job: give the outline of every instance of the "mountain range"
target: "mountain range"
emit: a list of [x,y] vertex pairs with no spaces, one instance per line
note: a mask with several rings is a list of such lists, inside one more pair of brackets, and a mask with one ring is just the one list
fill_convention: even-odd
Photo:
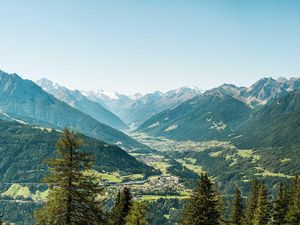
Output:
[[138,129],[138,131],[142,131],[154,136],[165,136],[165,137],[182,141],[183,140],[203,141],[210,140],[222,140],[227,138],[231,134],[234,127],[249,116],[252,110],[251,108],[244,103],[236,99],[229,95],[212,91],[196,97],[177,106],[167,110],[154,116],[141,125]]
[[10,74],[0,71],[0,112],[6,117],[11,117],[20,121],[27,123],[59,129],[67,127],[86,135],[106,142],[112,144],[116,144],[127,149],[144,148],[147,147],[131,138],[125,134],[111,127],[101,123],[89,115],[72,107],[68,104],[57,99],[53,96],[46,92],[39,86],[29,80],[25,80],[16,74]]
[[277,80],[270,78],[263,78],[248,88],[244,87],[239,87],[229,84],[225,84],[217,88],[212,89],[205,92],[201,95],[182,103],[175,107],[166,110],[154,116],[138,127],[137,131],[146,133],[156,136],[162,136],[177,140],[191,140],[196,141],[219,140],[229,140],[244,146],[264,146],[278,144],[298,142],[297,135],[294,131],[298,126],[297,118],[298,112],[298,99],[300,84],[300,78],[295,78],[287,79],[281,78]]
[[[251,140],[257,135],[267,137],[263,133],[269,129],[268,125],[272,123],[272,129],[278,123],[283,128],[285,121],[297,121],[289,118],[293,113],[297,116],[297,107],[290,107],[291,112],[278,113],[278,107],[285,102],[293,103],[298,95],[297,89],[300,88],[300,78],[282,78],[274,79],[270,77],[261,79],[249,87],[240,87],[230,84],[224,84],[216,88],[203,92],[196,88],[183,87],[163,93],[158,91],[144,95],[138,94],[131,96],[122,95],[117,93],[107,93],[103,91],[81,91],[68,89],[44,78],[36,82],[43,88],[41,88],[30,80],[24,80],[16,74],[8,74],[0,71],[0,95],[1,119],[20,121],[41,126],[59,129],[70,127],[76,131],[111,144],[116,144],[126,149],[147,149],[148,147],[138,142],[120,131],[130,126],[137,127],[136,131],[143,132],[153,136],[163,136],[171,139],[180,140],[205,141],[210,140],[229,140],[239,144],[252,146]],[[265,144],[270,145],[281,142],[275,138],[274,134],[268,141],[264,139]],[[292,125],[286,128],[291,129]],[[284,114],[286,118],[282,120]],[[292,132],[288,130],[286,134]]]
[[281,97],[275,98],[275,99],[258,110],[252,113],[250,117],[236,128],[236,133],[239,133],[239,138],[234,139],[233,141],[237,146],[246,147],[287,147],[300,143],[300,89],[292,91]]
[[[158,91],[144,95],[138,94],[130,96],[102,91],[81,91],[68,89],[45,78],[35,82],[23,79],[16,74],[10,74],[0,71],[0,158],[0,178],[2,191],[12,190],[16,187],[23,188],[22,184],[34,191],[46,190],[38,183],[48,169],[42,161],[54,155],[55,144],[63,128],[67,127],[77,132],[86,143],[81,150],[92,152],[96,160],[95,170],[110,177],[117,173],[125,179],[137,178],[136,182],[153,181],[157,178],[164,183],[159,183],[159,194],[168,194],[170,189],[169,183],[174,177],[179,179],[180,194],[182,185],[192,185],[192,179],[199,179],[199,173],[205,171],[218,180],[221,190],[230,193],[232,185],[245,188],[250,179],[257,176],[262,177],[271,187],[281,182],[286,182],[299,172],[300,120],[300,78],[287,79],[283,78],[275,79],[269,77],[261,79],[249,87],[239,87],[232,84],[225,84],[204,92],[196,88],[183,87],[163,93]],[[28,215],[32,214],[33,208],[24,210],[18,207],[19,202],[7,197],[1,203],[2,208],[10,208],[11,213],[9,217],[11,221],[21,221]],[[147,195],[158,192],[145,191],[143,184],[140,194]],[[153,149],[141,143],[134,138],[152,146]],[[38,207],[37,203],[31,202],[32,207]],[[29,219],[27,224],[32,224],[32,219]],[[150,175],[159,175],[149,179]],[[15,211],[19,213],[16,218]],[[167,176],[166,185],[164,180]]]
[[169,91],[165,93],[158,91],[144,95],[138,94],[131,96],[122,95],[117,93],[108,94],[103,91],[85,91],[82,93],[90,99],[98,102],[111,111],[117,115],[130,126],[136,127],[143,123],[149,118],[157,113],[167,109],[173,107],[198,95],[202,93],[198,88],[184,87]]
[[126,124],[118,117],[98,103],[94,101],[89,100],[88,98],[81,94],[81,92],[77,90],[71,90],[64,87],[45,78],[43,78],[35,82],[39,85],[39,86],[43,88],[46,92],[52,95],[56,98],[60,100],[81,111],[89,115],[97,120],[101,123],[105,124],[119,130],[123,130],[128,128]]

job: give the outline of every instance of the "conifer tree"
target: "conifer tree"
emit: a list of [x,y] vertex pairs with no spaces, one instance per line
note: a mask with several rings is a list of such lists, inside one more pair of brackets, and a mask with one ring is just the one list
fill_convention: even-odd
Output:
[[199,186],[195,190],[192,195],[184,212],[182,224],[187,225],[220,225],[221,214],[219,210],[219,200],[216,192],[213,188],[213,184],[206,174],[202,174],[200,180]]
[[110,220],[112,225],[124,225],[125,223],[125,219],[129,213],[130,210],[132,206],[132,195],[129,188],[125,187],[124,187],[121,193],[119,190],[117,197],[116,202],[111,214],[111,218]]
[[287,214],[289,202],[289,197],[288,188],[286,185],[280,184],[278,188],[277,193],[275,199],[273,203],[273,220],[272,224],[277,225],[284,225],[285,223],[285,219]]
[[286,221],[288,225],[299,225],[300,223],[300,178],[297,176],[294,181],[291,198],[289,209],[287,214]]
[[37,211],[35,215],[37,225],[89,225],[104,224],[99,196],[102,192],[96,179],[93,175],[87,175],[84,171],[91,169],[93,162],[91,156],[80,151],[79,148],[83,145],[83,141],[73,132],[65,128],[61,137],[57,144],[57,157],[49,159],[47,162],[50,168],[49,169],[50,175],[44,180],[50,185],[49,195],[44,207]]
[[217,208],[218,212],[220,212],[219,224],[222,225],[227,225],[228,223],[228,222],[225,217],[225,213],[224,213],[226,209],[225,209],[224,205],[224,200],[216,185],[214,185],[216,189],[215,188],[216,192],[216,198],[218,202],[218,204]]
[[271,210],[268,193],[267,187],[262,183],[259,188],[257,204],[256,211],[255,209],[253,224],[256,225],[265,225],[269,224],[271,215]]
[[243,209],[244,211],[243,201],[240,190],[237,187],[236,189],[233,202],[232,209],[231,208],[230,223],[232,225],[242,225],[243,217]]
[[121,190],[119,190],[117,194],[117,197],[116,198],[114,207],[113,207],[110,215],[110,219],[109,221],[111,225],[116,225],[120,223],[120,215],[119,211],[120,212],[121,196]]
[[126,224],[124,225],[145,225],[149,224],[147,222],[146,215],[147,211],[147,207],[146,207],[145,203],[135,201],[137,202],[134,202],[130,211],[127,217],[126,218]]
[[249,195],[247,201],[247,205],[243,222],[244,225],[253,225],[254,214],[257,206],[258,198],[259,186],[260,186],[259,182],[255,179],[251,182]]

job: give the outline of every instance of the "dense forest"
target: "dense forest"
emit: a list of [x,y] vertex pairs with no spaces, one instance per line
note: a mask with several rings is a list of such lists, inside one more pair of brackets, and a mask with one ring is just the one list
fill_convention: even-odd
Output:
[[[104,188],[100,186],[94,174],[85,172],[92,169],[95,164],[94,156],[80,149],[83,144],[82,137],[65,128],[58,141],[56,153],[45,162],[48,167],[48,175],[42,179],[49,188],[49,193],[44,204],[40,204],[35,211],[35,223],[39,225],[62,224],[70,225],[81,224],[102,225],[106,224],[115,225],[139,225],[154,224],[156,215],[152,215],[155,205],[135,198],[130,189],[125,185],[119,189],[110,207],[104,207]],[[270,191],[262,180],[253,179],[250,185],[248,196],[244,196],[241,190],[236,187],[234,195],[224,196],[218,191],[218,187],[214,180],[204,173],[199,177],[185,170],[174,163],[170,170],[185,172],[187,178],[200,178],[192,194],[179,209],[183,208],[176,217],[176,221],[168,221],[172,224],[193,225],[287,225],[300,225],[300,178],[296,176],[290,184],[279,184],[274,191]],[[155,204],[165,204],[158,200]],[[3,217],[6,212],[0,212]],[[169,207],[163,205],[159,208]]]

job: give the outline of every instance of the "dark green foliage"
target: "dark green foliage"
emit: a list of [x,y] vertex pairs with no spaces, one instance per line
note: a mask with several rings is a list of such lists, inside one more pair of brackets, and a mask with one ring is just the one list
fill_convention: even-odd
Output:
[[222,223],[220,223],[221,217],[221,213],[219,210],[219,201],[217,193],[214,189],[211,181],[206,174],[202,174],[200,180],[199,185],[194,191],[184,211],[183,219],[181,224],[188,225],[218,225]]
[[[216,93],[215,91],[211,91],[182,103],[176,107],[162,112],[155,115],[148,120],[137,129],[155,136],[164,136],[168,138],[179,140],[191,140],[198,141],[219,139],[224,140],[228,139],[228,135],[232,134],[232,129],[242,121],[247,119],[252,110],[244,103],[224,93]],[[166,132],[166,130],[173,125],[176,125],[176,129],[171,130]],[[159,122],[159,126],[151,127],[151,125]],[[226,128],[222,127],[222,124],[226,124]]]
[[[234,194],[236,185],[241,191],[247,195],[249,191],[250,186],[248,181],[255,178],[263,179],[270,190],[271,195],[275,193],[274,187],[280,183],[289,184],[292,179],[290,178],[278,176],[252,176],[260,172],[256,167],[260,167],[268,171],[275,173],[281,173],[287,175],[295,175],[299,174],[300,168],[300,156],[299,152],[300,146],[294,146],[287,148],[262,148],[253,150],[253,154],[261,157],[255,161],[253,157],[246,158],[239,156],[236,149],[221,147],[208,148],[201,152],[189,151],[166,152],[168,158],[185,160],[187,158],[192,158],[196,159],[195,165],[200,166],[211,176],[217,178],[220,191],[227,194]],[[220,154],[216,157],[211,156],[211,153],[220,152]],[[227,158],[228,155],[233,155],[236,161]],[[288,159],[282,163],[281,159]]]
[[33,211],[41,207],[41,204],[36,202],[28,201],[15,201],[1,200],[0,202],[0,206],[1,212],[3,216],[2,220],[5,221],[12,223],[26,225],[32,225],[34,220],[33,215]]
[[138,201],[134,202],[132,207],[127,217],[126,216],[126,221],[125,225],[148,225],[147,219],[146,218],[147,208],[146,204],[142,202],[136,202]]
[[[45,174],[47,168],[45,164],[43,163],[45,159],[53,156],[57,139],[59,138],[60,132],[54,131],[55,130],[49,131],[27,125],[20,124],[15,122],[8,122],[0,120],[0,182],[18,183],[22,182],[29,183],[33,182],[38,183]],[[78,135],[85,141],[85,145],[81,147],[84,152],[91,152],[95,157],[95,169],[98,171],[119,171],[127,173],[136,173],[151,174],[156,172],[150,167],[138,161],[120,148],[116,146],[107,144],[103,142],[82,135]]]
[[286,221],[288,225],[299,225],[300,223],[300,178],[297,176],[294,181],[293,187],[292,188],[291,199],[288,212],[286,217]]
[[297,90],[290,92],[281,98],[275,99],[271,102],[255,112],[252,116],[239,127],[236,132],[243,135],[241,137],[232,141],[237,145],[241,147],[251,148],[256,147],[285,147],[294,145],[300,143],[300,90]]
[[188,187],[194,187],[196,184],[196,180],[199,180],[200,176],[196,173],[184,166],[180,163],[175,160],[171,159],[169,162],[170,166],[167,168],[167,172],[175,176],[177,176],[179,177],[181,182],[182,182]]
[[35,216],[36,220],[36,224],[41,225],[76,225],[87,224],[85,225],[105,224],[101,207],[101,202],[98,200],[103,190],[100,188],[96,178],[91,175],[85,175],[84,171],[92,168],[93,162],[91,156],[79,150],[83,143],[81,139],[72,132],[67,129],[66,128],[57,144],[57,157],[49,159],[47,163],[50,167],[49,171],[50,173],[45,180],[50,186],[49,195],[44,207],[36,212]]
[[241,194],[241,192],[237,187],[235,193],[234,197],[232,209],[231,208],[230,223],[232,225],[242,225],[243,217],[243,212],[244,208],[243,201]]
[[287,186],[283,184],[280,184],[278,188],[276,196],[273,202],[273,222],[271,222],[275,225],[281,225],[285,224],[285,218],[288,210],[290,194],[289,196],[289,190]]
[[247,206],[246,210],[245,215],[244,225],[253,225],[254,223],[254,216],[256,208],[257,208],[258,202],[259,189],[260,185],[258,181],[257,180],[253,180],[251,183],[251,185],[249,195],[247,201]]
[[115,205],[111,213],[110,224],[113,225],[125,225],[125,220],[128,215],[133,203],[133,198],[129,188],[125,187],[124,187],[122,191],[119,191],[117,197]]
[[271,207],[267,188],[264,183],[261,183],[259,186],[258,194],[257,205],[254,213],[253,224],[256,225],[268,225],[271,220]]
[[[157,199],[159,200],[148,202],[147,205],[148,209],[147,218],[149,225],[169,225],[178,224],[181,219],[182,210],[186,204],[187,200],[175,199]],[[168,218],[167,218],[163,215],[168,215]]]

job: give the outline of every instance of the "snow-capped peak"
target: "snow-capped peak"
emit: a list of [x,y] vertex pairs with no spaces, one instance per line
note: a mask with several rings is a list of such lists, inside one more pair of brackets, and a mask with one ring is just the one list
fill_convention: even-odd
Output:
[[115,100],[119,99],[119,94],[116,92],[109,92],[99,89],[100,90],[92,91],[81,91],[83,95],[88,96],[93,95],[100,98],[106,98]]
[[130,99],[135,100],[139,99],[140,98],[144,96],[140,93],[136,93],[134,94],[129,96]]
[[60,84],[55,83],[50,80],[46,78],[41,78],[41,79],[36,81],[36,85],[37,84],[40,86],[46,91],[56,90],[62,87],[63,86],[58,85]]

